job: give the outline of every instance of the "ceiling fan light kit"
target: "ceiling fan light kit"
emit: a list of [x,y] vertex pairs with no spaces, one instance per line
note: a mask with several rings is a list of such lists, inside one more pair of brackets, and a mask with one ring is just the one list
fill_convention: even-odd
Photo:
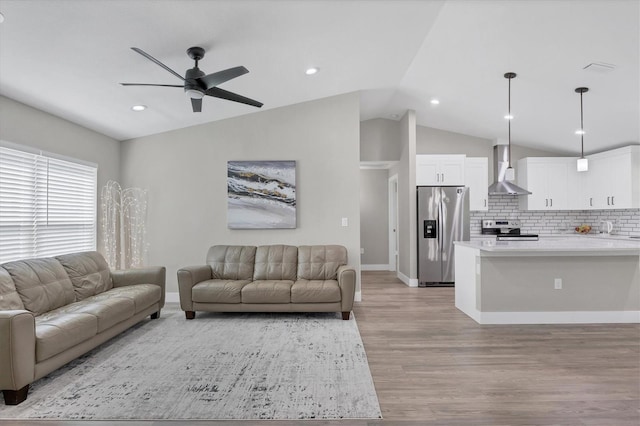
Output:
[[584,157],[584,138],[585,130],[584,132],[583,111],[583,94],[590,90],[586,87],[579,87],[575,89],[575,92],[580,94],[580,130],[575,132],[581,136],[581,157],[577,161],[577,171],[580,172],[588,171],[588,159]]
[[218,88],[218,85],[249,72],[244,66],[240,66],[205,75],[203,71],[198,68],[198,62],[204,57],[205,51],[202,47],[190,47],[187,51],[188,56],[195,61],[194,67],[186,71],[184,78],[179,74],[158,60],[142,50],[133,46],[131,49],[148,59],[180,79],[185,83],[181,85],[155,84],[143,83],[120,83],[124,86],[145,86],[168,87],[176,87],[183,88],[188,97],[190,98],[193,112],[201,112],[202,108],[202,100],[205,95],[248,105],[260,108],[263,104],[255,100]]

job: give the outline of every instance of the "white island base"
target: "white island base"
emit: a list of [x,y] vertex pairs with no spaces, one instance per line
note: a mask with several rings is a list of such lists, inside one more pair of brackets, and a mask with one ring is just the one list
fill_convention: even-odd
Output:
[[571,238],[566,240],[496,242],[486,241],[457,242],[455,250],[455,306],[480,324],[550,324],[573,323],[640,323],[640,243],[584,240]]

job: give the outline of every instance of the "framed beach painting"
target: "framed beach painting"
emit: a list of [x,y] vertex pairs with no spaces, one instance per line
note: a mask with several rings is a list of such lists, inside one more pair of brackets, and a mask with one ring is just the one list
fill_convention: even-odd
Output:
[[296,228],[296,161],[229,161],[227,173],[228,201],[228,229],[269,229]]

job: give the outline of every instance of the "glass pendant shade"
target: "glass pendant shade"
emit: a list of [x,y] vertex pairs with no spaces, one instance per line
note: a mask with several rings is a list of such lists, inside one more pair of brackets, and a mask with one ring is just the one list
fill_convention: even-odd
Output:
[[586,158],[579,158],[577,161],[577,171],[580,172],[588,171],[588,159]]
[[506,180],[510,181],[514,181],[515,179],[515,171],[513,167],[509,167],[506,169],[505,178]]

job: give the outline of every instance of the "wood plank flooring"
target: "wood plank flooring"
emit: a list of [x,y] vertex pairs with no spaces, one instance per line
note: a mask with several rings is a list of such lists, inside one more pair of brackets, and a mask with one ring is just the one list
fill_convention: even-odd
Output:
[[14,421],[2,422],[4,426],[46,425],[51,426],[80,426],[113,425],[170,426],[187,424],[191,426],[290,426],[309,423],[314,426],[465,425],[534,425],[637,426],[640,422],[640,324],[572,325],[481,326],[454,307],[454,288],[408,288],[389,272],[362,272],[363,301],[356,304],[354,311],[363,340],[384,417],[382,421],[353,420],[337,421],[270,421],[266,422],[216,421],[147,421],[113,422]]
[[485,424],[489,425],[516,424],[634,425],[640,425],[640,326],[636,324],[550,325],[479,325],[454,307],[454,288],[409,288],[388,272],[363,272],[363,301],[354,309],[385,420],[414,420],[426,424]]

